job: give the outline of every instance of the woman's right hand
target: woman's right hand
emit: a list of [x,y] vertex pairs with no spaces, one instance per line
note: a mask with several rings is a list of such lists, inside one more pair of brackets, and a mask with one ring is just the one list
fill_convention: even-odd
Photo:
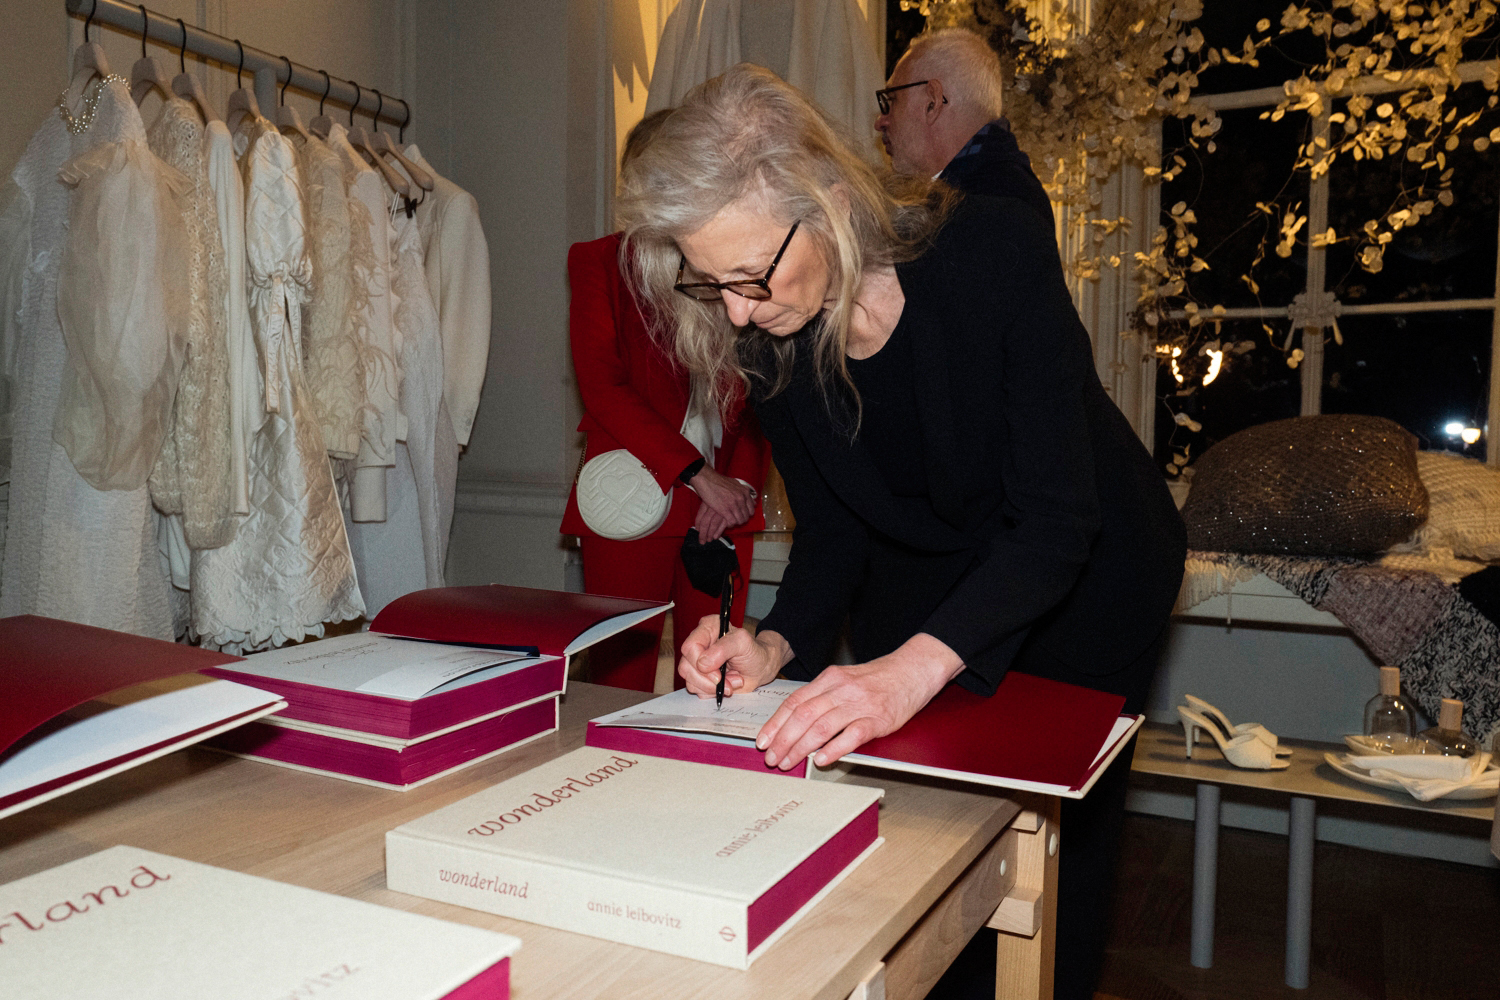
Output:
[[701,500],[701,507],[694,526],[698,529],[701,542],[707,543],[716,539],[729,530],[749,520],[755,509],[756,491],[741,481],[723,475],[705,465],[688,483]]
[[678,668],[688,690],[699,697],[713,697],[718,682],[721,663],[727,665],[725,688],[726,697],[738,692],[748,692],[774,679],[791,657],[787,642],[777,633],[768,631],[755,636],[742,628],[732,628],[722,637],[718,636],[719,616],[704,616],[682,644]]

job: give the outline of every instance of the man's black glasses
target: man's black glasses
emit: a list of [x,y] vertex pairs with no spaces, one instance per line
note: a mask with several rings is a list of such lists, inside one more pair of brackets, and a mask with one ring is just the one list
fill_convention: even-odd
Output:
[[923,80],[878,90],[875,94],[881,115],[890,114],[891,106],[890,95],[898,91],[927,84],[930,80]]
[[767,300],[773,296],[768,284],[800,223],[799,219],[793,225],[764,275],[760,278],[722,282],[708,282],[682,283],[686,265],[685,255],[681,259],[674,290],[699,301],[714,301],[722,299],[722,293],[727,290],[751,300]]

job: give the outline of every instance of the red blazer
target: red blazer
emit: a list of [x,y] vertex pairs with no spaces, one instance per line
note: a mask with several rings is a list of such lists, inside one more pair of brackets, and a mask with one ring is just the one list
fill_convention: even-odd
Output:
[[[676,481],[676,477],[701,454],[679,431],[691,399],[688,373],[652,339],[639,307],[619,269],[620,233],[571,246],[567,262],[571,287],[570,336],[574,368],[585,411],[578,429],[587,433],[585,460],[618,448],[626,448],[646,466],[663,490],[673,489],[672,507],[664,523],[652,536],[684,536],[693,525],[700,502],[694,492]],[[752,412],[739,400],[725,416],[723,442],[716,454],[715,471],[747,482],[760,492],[769,460],[769,449]],[[560,531],[565,534],[593,535],[579,512],[575,486],[571,491]],[[730,532],[739,536],[764,529],[764,520],[759,501],[750,520]]]

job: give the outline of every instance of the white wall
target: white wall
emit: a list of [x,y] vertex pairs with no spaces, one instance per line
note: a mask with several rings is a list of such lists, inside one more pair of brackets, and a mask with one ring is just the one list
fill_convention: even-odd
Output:
[[438,130],[433,165],[477,196],[491,253],[494,318],[486,386],[469,447],[460,464],[459,498],[449,553],[448,578],[452,584],[495,582],[562,588],[567,556],[558,529],[577,457],[579,406],[568,352],[566,252],[569,244],[608,233],[608,191],[613,182],[614,132],[613,91],[609,84],[610,10],[598,0],[564,0],[544,4],[466,0],[423,2],[415,33],[421,71],[416,100]]

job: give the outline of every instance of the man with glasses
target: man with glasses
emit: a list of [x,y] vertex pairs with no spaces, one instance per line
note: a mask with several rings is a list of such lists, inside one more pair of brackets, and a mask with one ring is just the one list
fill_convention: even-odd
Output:
[[886,88],[875,93],[880,114],[875,123],[896,172],[940,178],[967,193],[1016,198],[1034,207],[1052,224],[1052,206],[1027,157],[1019,148],[1002,113],[1003,84],[999,57],[983,38],[968,30],[955,28],[924,34],[915,39],[897,64]]

